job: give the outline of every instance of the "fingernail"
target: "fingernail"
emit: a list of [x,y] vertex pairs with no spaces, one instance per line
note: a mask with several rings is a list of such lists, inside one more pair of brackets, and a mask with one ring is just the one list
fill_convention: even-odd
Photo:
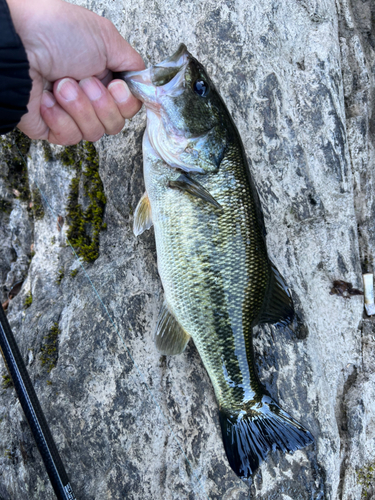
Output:
[[56,100],[51,92],[44,90],[42,95],[41,104],[49,108],[53,107],[56,104]]
[[77,89],[76,87],[70,79],[66,78],[62,80],[61,80],[58,85],[56,90],[60,95],[62,98],[69,102],[76,99],[78,95]]
[[79,83],[80,86],[91,101],[95,101],[101,97],[103,93],[101,88],[97,81],[93,78],[90,78],[92,77],[81,80]]
[[121,81],[117,81],[109,84],[108,89],[117,103],[121,103],[125,101],[129,98],[130,94],[130,91],[128,87],[125,82]]

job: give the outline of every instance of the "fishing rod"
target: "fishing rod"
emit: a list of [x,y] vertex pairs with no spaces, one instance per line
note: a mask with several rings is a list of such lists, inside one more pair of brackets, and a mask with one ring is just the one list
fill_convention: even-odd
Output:
[[2,306],[0,306],[0,350],[3,356],[5,363],[14,385],[18,397],[48,474],[49,478],[58,500],[76,500],[76,499],[63,464],[50,431],[28,373]]

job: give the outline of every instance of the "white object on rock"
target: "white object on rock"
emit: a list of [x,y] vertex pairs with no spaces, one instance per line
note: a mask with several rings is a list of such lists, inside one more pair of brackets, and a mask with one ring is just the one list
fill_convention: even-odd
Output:
[[373,281],[373,275],[372,273],[368,273],[363,275],[364,288],[364,292],[365,308],[367,315],[370,316],[375,314],[374,292]]

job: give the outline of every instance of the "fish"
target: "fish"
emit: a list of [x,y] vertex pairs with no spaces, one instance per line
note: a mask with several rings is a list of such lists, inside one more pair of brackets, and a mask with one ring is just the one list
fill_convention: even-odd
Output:
[[189,53],[182,43],[172,56],[142,71],[125,72],[117,75],[125,80],[130,90],[146,106],[147,124],[143,139],[143,156],[145,191],[135,210],[133,231],[137,236],[154,226],[158,268],[164,291],[164,301],[157,322],[154,338],[157,350],[164,355],[181,354],[192,337],[212,383],[219,409],[219,417],[226,456],[233,471],[243,480],[249,480],[272,449],[291,453],[314,442],[312,434],[278,405],[262,384],[257,373],[253,349],[253,327],[263,324],[289,325],[293,320],[294,310],[291,294],[282,276],[268,256],[266,245],[266,233],[260,201],[252,179],[240,135],[224,102],[201,63]]

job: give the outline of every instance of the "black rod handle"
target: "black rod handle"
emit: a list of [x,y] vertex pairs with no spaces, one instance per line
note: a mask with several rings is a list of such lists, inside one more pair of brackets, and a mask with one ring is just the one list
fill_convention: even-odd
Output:
[[23,410],[42,458],[50,480],[58,500],[76,500],[66,472],[58,452],[42,410],[36,394],[6,316],[2,307],[0,305],[0,348]]

